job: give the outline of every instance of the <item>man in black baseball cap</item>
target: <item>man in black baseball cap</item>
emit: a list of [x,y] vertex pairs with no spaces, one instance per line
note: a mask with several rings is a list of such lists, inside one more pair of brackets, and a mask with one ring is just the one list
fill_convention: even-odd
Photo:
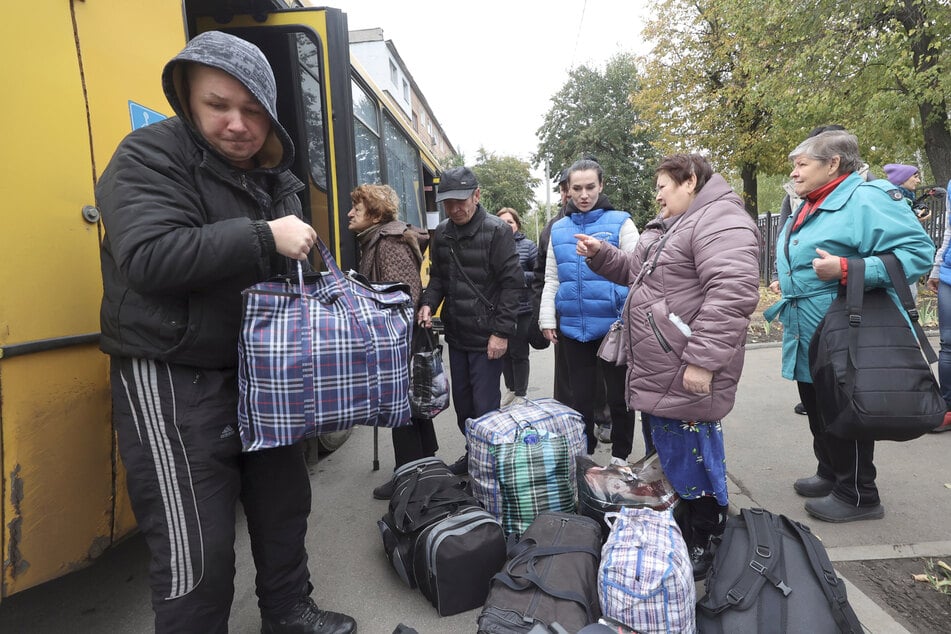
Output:
[[[495,215],[487,213],[479,202],[481,194],[475,174],[468,167],[455,167],[442,172],[435,200],[443,204],[447,218],[435,229],[430,248],[430,280],[422,297],[417,320],[422,327],[432,327],[432,315],[443,302],[442,319],[449,351],[452,399],[460,431],[465,434],[465,421],[499,408],[501,400],[500,380],[502,371],[502,357],[507,351],[509,338],[515,335],[520,291],[524,288],[524,276],[519,263],[513,233],[508,225]],[[450,467],[455,474],[466,473],[468,466],[468,452]]]
[[437,189],[436,203],[442,202],[448,199],[461,200],[467,199],[479,188],[477,179],[474,173],[467,167],[463,166],[448,169],[441,174]]

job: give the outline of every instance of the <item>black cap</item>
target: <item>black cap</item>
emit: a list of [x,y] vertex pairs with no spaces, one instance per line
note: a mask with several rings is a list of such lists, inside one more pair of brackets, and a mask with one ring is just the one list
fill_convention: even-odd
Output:
[[560,186],[568,181],[569,173],[569,169],[565,168],[557,175],[555,180],[556,184]]
[[475,175],[469,168],[464,167],[455,167],[442,172],[437,188],[436,202],[441,202],[447,199],[463,200],[469,198],[478,187],[478,183]]

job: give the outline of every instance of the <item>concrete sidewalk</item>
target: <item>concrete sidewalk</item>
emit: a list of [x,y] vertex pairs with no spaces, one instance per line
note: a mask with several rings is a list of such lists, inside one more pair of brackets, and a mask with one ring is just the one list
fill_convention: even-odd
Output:
[[[846,524],[828,524],[809,518],[791,485],[796,478],[814,473],[815,463],[806,418],[792,413],[798,398],[795,384],[780,377],[780,349],[775,346],[752,346],[748,351],[735,409],[723,422],[732,509],[758,506],[805,523],[822,539],[833,561],[951,555],[948,528],[951,524],[951,471],[948,466],[951,433],[931,435],[906,443],[881,443],[875,448],[879,487],[886,512],[884,519]],[[313,507],[308,543],[315,599],[322,608],[350,613],[358,620],[360,634],[390,634],[401,622],[423,634],[458,634],[475,632],[480,609],[442,618],[419,591],[403,585],[385,557],[376,523],[387,510],[387,502],[371,499],[371,489],[388,478],[393,466],[391,435],[386,429],[379,432],[381,471],[371,471],[373,430],[359,426],[340,449],[312,467]],[[6,599],[0,607],[0,631],[44,634],[67,631],[73,634],[150,631],[152,621],[146,572],[148,555],[141,538],[133,538],[87,569]],[[242,518],[239,518],[235,588],[230,631],[237,634],[260,633],[260,618],[253,589],[254,571]],[[853,585],[847,583],[850,602],[869,633],[898,634],[907,630]],[[465,450],[451,409],[436,418],[440,458],[450,463]],[[532,352],[531,398],[551,396],[552,350]],[[594,459],[605,465],[610,457],[610,445],[600,445]],[[644,455],[639,428],[631,459]]]

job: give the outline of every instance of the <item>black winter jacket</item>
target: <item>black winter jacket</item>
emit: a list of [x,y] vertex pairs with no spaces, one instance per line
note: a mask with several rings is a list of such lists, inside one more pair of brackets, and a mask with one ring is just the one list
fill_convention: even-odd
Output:
[[171,118],[138,130],[126,137],[97,185],[97,200],[106,229],[101,252],[104,292],[101,310],[101,349],[108,354],[126,357],[146,358],[205,368],[235,367],[237,360],[237,342],[242,316],[241,290],[286,270],[288,261],[275,253],[269,229],[260,222],[291,214],[301,216],[300,202],[296,193],[304,185],[290,172],[254,177],[223,162],[215,154],[196,145],[181,118]]
[[[441,222],[435,231],[430,248],[431,259],[430,280],[420,304],[429,305],[433,313],[445,299],[441,314],[447,342],[452,347],[467,351],[485,351],[491,334],[510,339],[515,334],[520,292],[525,286],[523,272],[519,264],[513,233],[508,225],[498,217],[487,214],[482,206],[478,205],[473,217],[466,225],[458,226],[448,219]],[[466,273],[482,294],[496,309],[491,311],[462,276],[449,250],[454,251]]]
[[514,234],[519,264],[523,272],[525,287],[520,294],[518,315],[529,314],[533,312],[533,287],[535,275],[535,267],[538,254],[538,249],[536,244],[520,231]]

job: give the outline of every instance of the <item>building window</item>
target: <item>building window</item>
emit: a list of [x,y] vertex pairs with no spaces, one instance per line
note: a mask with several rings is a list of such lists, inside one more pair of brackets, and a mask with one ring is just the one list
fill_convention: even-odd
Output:
[[410,101],[409,92],[409,87],[408,82],[404,79],[402,83],[404,101],[408,102]]
[[399,85],[397,68],[393,61],[389,60],[390,79],[393,86],[396,87]]
[[419,116],[417,112],[413,110],[412,117],[412,126],[414,130],[414,131],[419,132]]

